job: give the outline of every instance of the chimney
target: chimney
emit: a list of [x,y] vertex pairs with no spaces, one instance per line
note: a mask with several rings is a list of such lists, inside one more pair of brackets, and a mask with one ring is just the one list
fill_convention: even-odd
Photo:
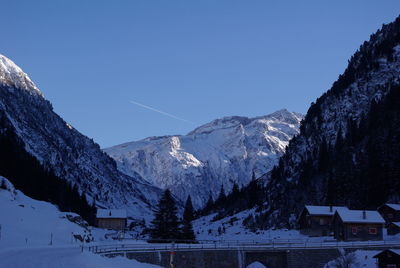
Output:
[[109,212],[109,216],[113,215],[111,213],[111,209]]
[[334,206],[330,205],[330,212],[333,212],[333,207]]
[[365,219],[366,219],[366,212],[364,209],[362,213],[362,218]]

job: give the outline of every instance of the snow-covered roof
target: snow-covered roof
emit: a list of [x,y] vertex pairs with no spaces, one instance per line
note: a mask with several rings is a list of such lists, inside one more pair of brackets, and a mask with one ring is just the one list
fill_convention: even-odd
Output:
[[400,204],[396,204],[386,203],[387,204],[383,204],[385,205],[395,210],[396,210],[400,211]]
[[306,208],[310,215],[324,215],[331,216],[339,209],[343,209],[348,210],[348,208],[347,207],[339,206],[312,206],[306,205],[305,208]]
[[398,255],[400,255],[400,249],[387,249],[385,250],[384,250],[380,252],[374,256],[372,257],[375,258],[376,258],[384,252],[389,251],[394,253]]
[[392,224],[398,227],[400,227],[400,222],[392,222],[389,224]]
[[[337,213],[344,223],[381,223],[381,224],[385,223],[385,221],[382,217],[377,211],[373,211],[365,210],[366,211],[360,210],[356,210],[341,209],[337,210]],[[365,219],[364,216],[364,211],[365,213]]]
[[127,218],[127,215],[126,210],[122,209],[97,209],[97,212],[96,217],[99,218]]

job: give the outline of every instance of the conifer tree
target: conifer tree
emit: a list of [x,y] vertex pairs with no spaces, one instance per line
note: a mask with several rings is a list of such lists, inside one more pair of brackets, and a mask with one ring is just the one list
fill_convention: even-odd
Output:
[[179,229],[179,225],[178,218],[176,214],[177,210],[174,199],[172,197],[170,190],[166,189],[163,194],[157,206],[155,213],[154,218],[151,223],[152,227],[150,230],[150,234],[153,242],[156,242],[161,239],[162,241],[167,240],[178,239],[180,234]]
[[226,200],[226,196],[224,188],[222,184],[221,183],[221,187],[220,190],[219,195],[215,203],[215,204],[219,205],[219,206],[224,204]]
[[182,239],[191,241],[195,240],[195,235],[193,229],[192,223],[191,223],[194,218],[194,211],[190,195],[189,195],[186,202],[184,211],[183,215],[182,228]]
[[96,222],[96,217],[97,211],[96,202],[96,198],[93,198],[93,203],[92,203],[90,211],[91,211],[90,219],[91,219],[93,226]]
[[0,184],[0,189],[7,189],[5,182],[5,181],[2,177]]
[[208,200],[205,206],[202,211],[202,212],[205,216],[209,211],[210,213],[210,211],[214,204],[214,200],[213,200],[211,192],[210,192]]
[[233,198],[236,198],[239,194],[239,188],[237,183],[235,182],[233,186],[231,194]]

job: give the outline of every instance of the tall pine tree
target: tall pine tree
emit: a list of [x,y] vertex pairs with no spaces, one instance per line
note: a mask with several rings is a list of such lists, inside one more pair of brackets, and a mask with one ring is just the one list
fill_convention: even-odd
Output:
[[190,242],[195,240],[196,238],[193,229],[192,223],[191,223],[194,218],[194,211],[190,195],[189,195],[186,202],[184,211],[183,215],[182,228],[182,239],[187,241]]
[[226,196],[223,184],[221,184],[220,192],[218,197],[215,203],[215,204],[220,205],[225,203],[226,201]]
[[166,189],[163,194],[159,202],[154,216],[155,216],[151,223],[152,227],[150,230],[151,242],[163,241],[167,242],[175,239],[179,239],[180,235],[179,224],[178,218],[176,214],[177,210],[174,199],[172,197],[170,190]]

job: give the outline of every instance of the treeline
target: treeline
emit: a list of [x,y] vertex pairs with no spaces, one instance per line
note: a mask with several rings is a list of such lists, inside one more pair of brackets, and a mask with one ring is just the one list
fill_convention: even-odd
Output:
[[390,200],[395,202],[399,201],[400,185],[400,106],[400,85],[388,85],[389,91],[386,97],[378,103],[373,100],[368,114],[361,119],[359,123],[349,120],[347,130],[344,137],[339,133],[335,146],[331,148],[327,147],[324,143],[320,145],[320,158],[319,163],[320,173],[327,177],[325,203],[340,203],[355,207],[375,209],[384,202]]
[[50,169],[43,167],[39,161],[25,150],[25,145],[15,133],[15,129],[10,125],[4,112],[0,111],[0,175],[5,177],[13,183],[16,189],[21,191],[28,196],[35,199],[50,202],[58,206],[61,211],[70,212],[74,212],[80,215],[90,224],[94,224],[94,218],[96,209],[94,204],[90,205],[86,199],[85,193],[80,194],[76,185],[71,185],[65,180],[55,175]]
[[199,210],[197,213],[198,216],[208,215],[212,213],[217,213],[213,220],[218,220],[226,217],[231,216],[241,211],[252,208],[256,206],[262,205],[264,200],[265,190],[262,184],[257,181],[253,172],[252,179],[248,185],[239,189],[238,185],[235,183],[230,193],[226,195],[223,185],[222,185],[218,196],[215,202],[210,194],[208,201],[203,209]]

